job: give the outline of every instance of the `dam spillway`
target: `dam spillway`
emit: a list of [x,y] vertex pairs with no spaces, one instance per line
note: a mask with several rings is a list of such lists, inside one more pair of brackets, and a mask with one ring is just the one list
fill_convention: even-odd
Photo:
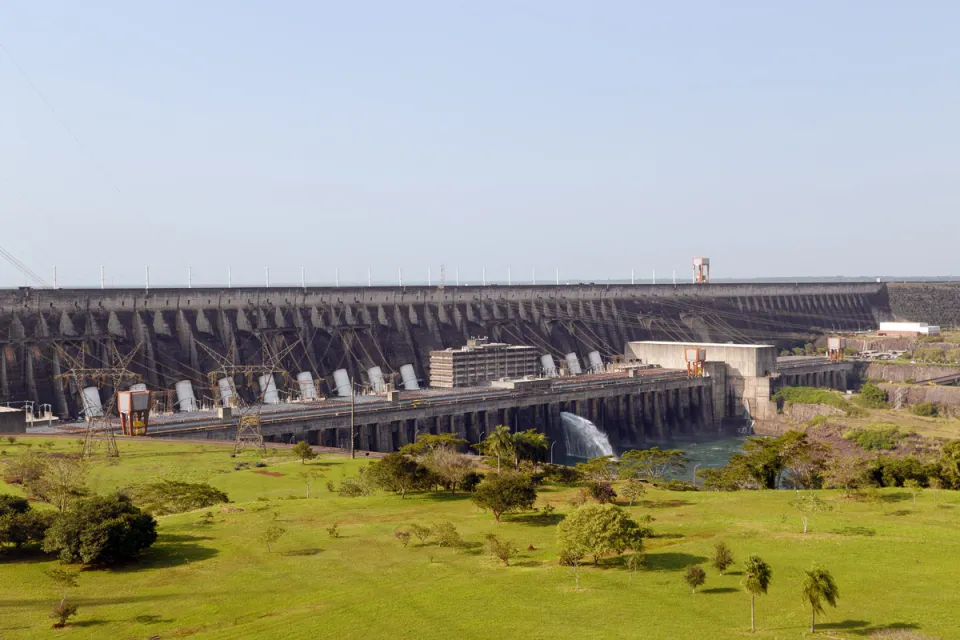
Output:
[[[261,288],[23,289],[0,291],[0,401],[47,403],[59,417],[76,416],[82,407],[81,389],[61,385],[55,378],[65,370],[59,349],[75,355],[82,350],[93,367],[115,346],[121,354],[138,349],[131,366],[153,390],[172,390],[179,381],[190,380],[199,403],[218,397],[209,379],[219,366],[201,345],[228,356],[235,364],[259,364],[262,341],[269,341],[275,352],[296,343],[282,365],[295,379],[281,381],[284,389],[296,389],[296,372],[311,372],[327,393],[334,391],[333,372],[345,368],[353,380],[365,381],[368,369],[379,367],[388,375],[410,363],[422,381],[428,378],[429,351],[462,345],[469,336],[488,336],[495,341],[534,346],[560,358],[571,351],[583,356],[594,350],[606,356],[622,353],[625,342],[639,340],[795,344],[831,330],[856,331],[872,329],[891,315],[886,283],[761,284],[741,284],[509,286]],[[256,380],[237,380],[237,393],[250,396]]]

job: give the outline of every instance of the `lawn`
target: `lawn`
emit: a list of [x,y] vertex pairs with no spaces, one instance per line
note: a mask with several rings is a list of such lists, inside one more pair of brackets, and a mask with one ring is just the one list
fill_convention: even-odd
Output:
[[[651,490],[642,503],[629,509],[634,516],[653,514],[656,537],[647,543],[647,567],[633,575],[612,559],[580,571],[581,591],[575,590],[572,570],[556,563],[556,525],[574,490],[546,486],[539,502],[556,506],[558,517],[508,516],[500,525],[462,496],[439,495],[339,497],[317,483],[309,500],[298,473],[310,466],[335,482],[368,462],[327,455],[305,466],[287,457],[270,458],[266,469],[235,470],[228,448],[211,445],[122,442],[120,462],[95,464],[91,484],[100,492],[147,479],[173,478],[208,482],[230,494],[233,503],[213,510],[214,524],[201,524],[202,511],[159,518],[160,540],[140,560],[116,570],[84,571],[72,597],[80,606],[79,615],[66,631],[54,632],[46,616],[58,596],[43,572],[57,563],[46,558],[0,558],[0,636],[7,638],[417,638],[498,638],[799,638],[808,631],[809,611],[799,599],[803,572],[817,562],[834,573],[842,598],[819,627],[828,637],[859,638],[888,627],[906,627],[944,638],[960,638],[960,593],[953,584],[960,568],[960,493],[940,492],[937,506],[928,490],[915,503],[906,491],[886,490],[880,503],[853,503],[832,492],[821,492],[834,510],[812,516],[810,533],[803,535],[800,517],[789,505],[793,492],[677,493]],[[724,577],[708,566],[705,587],[694,596],[680,578],[687,565],[706,562],[716,541],[726,540],[739,561],[756,552],[774,567],[770,594],[757,599],[758,633],[749,633],[749,598],[741,589],[737,566]],[[462,550],[424,546],[414,539],[406,549],[392,534],[399,526],[452,521],[469,544]],[[480,542],[488,532],[513,540],[520,552],[509,568],[498,565],[485,555]],[[287,531],[271,552],[257,538],[274,523]],[[44,438],[21,438],[0,457],[19,455],[30,441],[36,447]],[[57,440],[56,448],[77,450],[74,440]],[[326,529],[338,523],[342,537],[332,539]]]

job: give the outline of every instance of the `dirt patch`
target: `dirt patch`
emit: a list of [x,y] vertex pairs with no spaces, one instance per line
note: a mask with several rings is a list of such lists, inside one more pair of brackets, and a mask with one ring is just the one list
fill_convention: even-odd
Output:
[[254,472],[255,473],[272,477],[282,477],[287,474],[275,472],[259,470]]

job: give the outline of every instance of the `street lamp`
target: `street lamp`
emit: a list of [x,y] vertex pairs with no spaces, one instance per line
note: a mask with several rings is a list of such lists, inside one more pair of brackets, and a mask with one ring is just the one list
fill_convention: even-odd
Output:
[[694,466],[693,471],[693,482],[695,488],[697,484],[696,472],[699,466],[701,466],[701,463],[698,463]]
[[552,464],[554,463],[553,450],[557,443],[556,439],[551,445],[550,450],[550,463]]

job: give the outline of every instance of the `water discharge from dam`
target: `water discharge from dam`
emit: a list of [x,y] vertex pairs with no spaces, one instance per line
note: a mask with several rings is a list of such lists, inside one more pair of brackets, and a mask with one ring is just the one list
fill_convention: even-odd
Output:
[[561,412],[561,417],[567,454],[568,457],[585,460],[615,454],[607,436],[596,427],[591,421],[569,412]]

